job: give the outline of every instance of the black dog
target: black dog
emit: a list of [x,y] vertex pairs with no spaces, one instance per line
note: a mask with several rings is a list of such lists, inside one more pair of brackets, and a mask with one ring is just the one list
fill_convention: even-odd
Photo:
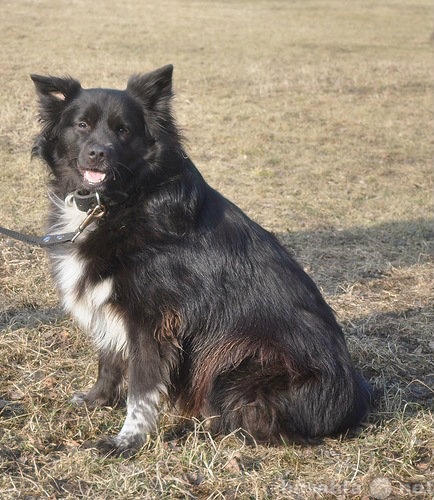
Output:
[[116,453],[135,452],[156,426],[159,400],[166,396],[186,415],[209,418],[212,431],[218,433],[244,429],[258,441],[273,443],[285,441],[312,442],[325,435],[338,435],[359,424],[367,411],[370,395],[369,387],[354,370],[340,326],[314,283],[272,235],[255,223],[230,202],[207,185],[184,151],[171,113],[172,65],[148,73],[131,77],[126,90],[82,89],[78,80],[32,75],[39,97],[42,129],[32,151],[47,163],[51,171],[52,205],[50,217],[52,232],[75,231],[87,215],[77,207],[79,197],[89,195],[100,217],[88,219],[76,241],[51,252],[53,274],[65,308],[92,337],[99,351],[99,377],[90,392],[74,396],[75,403],[112,404],[118,400],[124,377],[128,379],[127,418],[118,436],[101,440],[101,448]]

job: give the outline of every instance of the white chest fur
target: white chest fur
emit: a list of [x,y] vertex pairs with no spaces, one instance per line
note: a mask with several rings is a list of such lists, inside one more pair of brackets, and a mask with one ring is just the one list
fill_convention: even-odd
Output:
[[113,277],[106,278],[93,285],[86,280],[86,267],[84,261],[74,253],[55,257],[54,272],[64,309],[71,314],[78,323],[86,332],[90,333],[98,349],[114,351],[125,351],[127,346],[127,337],[125,325],[121,316],[111,302],[113,295]]
[[[90,282],[87,276],[86,262],[79,254],[75,248],[53,257],[53,267],[54,275],[60,294],[64,309],[71,314],[81,327],[91,335],[98,349],[119,352],[125,352],[127,347],[127,336],[124,321],[120,313],[113,304],[114,288],[114,282],[113,277],[107,277],[96,282]],[[79,212],[72,204],[65,203],[60,223],[56,228],[63,230],[73,230],[73,226],[77,227],[83,217],[83,212]],[[83,233],[79,238],[85,238],[87,234]]]

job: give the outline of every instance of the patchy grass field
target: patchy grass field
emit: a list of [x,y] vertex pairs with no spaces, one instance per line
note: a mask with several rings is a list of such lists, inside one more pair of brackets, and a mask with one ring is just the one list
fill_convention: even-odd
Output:
[[44,166],[30,159],[31,140],[37,129],[34,92],[28,73],[72,74],[86,86],[125,86],[129,74],[175,63],[176,115],[188,139],[187,151],[210,183],[242,207],[252,217],[279,236],[315,278],[343,324],[353,356],[377,390],[376,405],[359,437],[348,441],[328,440],[316,448],[247,446],[232,436],[214,440],[197,421],[189,434],[171,434],[176,417],[170,407],[162,418],[160,431],[134,460],[104,459],[79,444],[102,433],[115,433],[121,426],[124,409],[75,410],[68,402],[73,392],[91,385],[95,375],[95,355],[85,336],[58,310],[43,251],[0,237],[0,498],[189,499],[434,498],[434,241],[432,147],[432,81],[431,2],[427,0],[356,0],[230,1],[184,0],[110,2],[103,0],[1,0],[0,7],[1,52],[0,157],[2,176],[0,187],[0,224],[35,233],[43,231],[46,202]]

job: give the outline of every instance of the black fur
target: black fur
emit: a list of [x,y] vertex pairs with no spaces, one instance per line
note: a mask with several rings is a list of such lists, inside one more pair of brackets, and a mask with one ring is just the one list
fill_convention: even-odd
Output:
[[[156,391],[165,394],[185,415],[210,418],[212,431],[226,433],[242,428],[259,441],[278,443],[284,441],[311,442],[324,436],[341,434],[358,425],[367,412],[371,390],[354,369],[340,326],[314,283],[275,238],[207,184],[183,150],[171,110],[171,65],[150,73],[131,77],[126,90],[84,89],[74,79],[32,76],[39,96],[42,128],[33,151],[47,162],[52,174],[51,189],[60,200],[76,189],[95,189],[108,201],[121,191],[127,198],[125,202],[111,204],[107,214],[76,240],[53,257],[53,271],[67,307],[69,302],[86,303],[91,317],[93,308],[116,315],[126,334],[126,348],[100,341],[99,379],[89,393],[78,395],[76,401],[91,404],[110,404],[117,400],[124,375],[128,380],[127,422],[118,437],[101,441],[101,447],[119,453],[138,449],[155,422]],[[56,263],[73,255],[83,264],[83,273],[70,292],[62,284],[65,279]],[[103,305],[93,306],[88,294],[107,279],[114,285]],[[64,223],[65,214],[56,202],[52,205],[50,224]],[[103,181],[89,184],[87,177],[96,171],[106,175]],[[69,307],[80,321],[80,308]],[[114,339],[117,331],[101,334]]]

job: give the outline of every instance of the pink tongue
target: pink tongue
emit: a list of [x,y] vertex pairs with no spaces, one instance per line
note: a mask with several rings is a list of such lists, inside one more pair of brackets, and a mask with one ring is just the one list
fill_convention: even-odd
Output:
[[84,173],[84,179],[90,183],[94,184],[102,182],[105,178],[106,174],[101,172],[89,170],[85,170]]

